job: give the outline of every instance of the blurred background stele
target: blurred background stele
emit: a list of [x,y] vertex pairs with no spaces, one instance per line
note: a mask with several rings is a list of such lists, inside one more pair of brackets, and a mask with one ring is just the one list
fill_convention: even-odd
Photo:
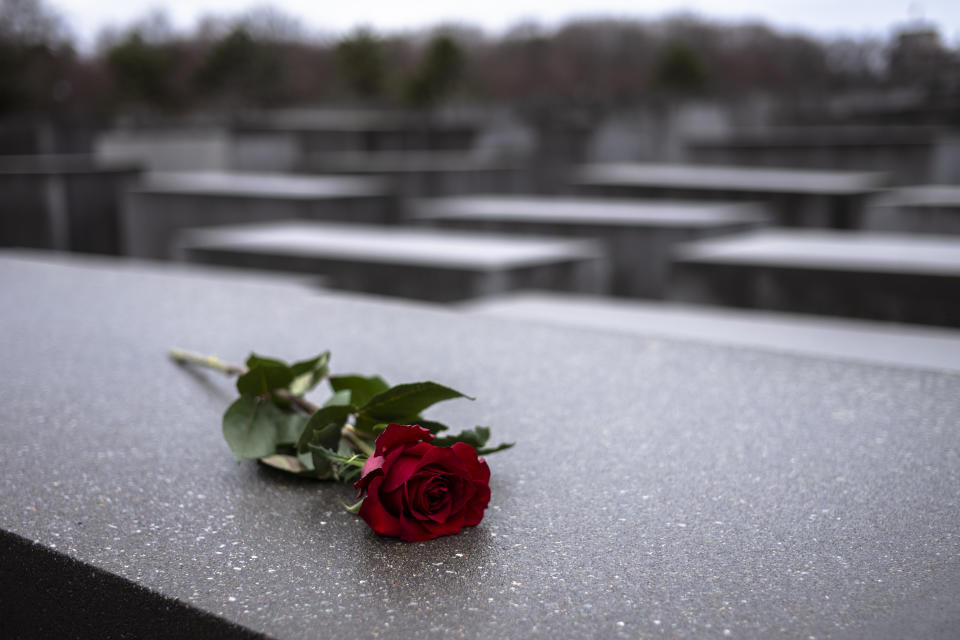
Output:
[[459,16],[412,14],[403,22],[389,9],[339,8],[322,23],[312,8],[291,3],[219,15],[214,4],[145,13],[133,20],[83,8],[75,1],[0,0],[0,246],[171,260],[310,276],[314,286],[441,302],[473,301],[524,290],[549,290],[645,304],[683,303],[956,327],[960,324],[960,244],[960,55],[955,34],[941,32],[958,14],[948,4],[902,7],[881,3],[869,13],[840,9],[832,15],[771,5],[760,18],[742,18],[736,5],[632,14],[601,6],[544,6],[542,15],[524,18],[505,5]]

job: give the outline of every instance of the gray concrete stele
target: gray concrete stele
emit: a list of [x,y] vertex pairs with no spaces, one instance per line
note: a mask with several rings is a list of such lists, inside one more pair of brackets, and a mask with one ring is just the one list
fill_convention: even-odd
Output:
[[654,301],[641,301],[552,292],[518,292],[498,297],[465,303],[460,307],[469,312],[567,327],[676,339],[877,364],[922,368],[960,373],[960,329],[896,324],[872,321]]
[[299,167],[301,171],[313,174],[366,176],[385,179],[400,197],[406,198],[459,195],[477,193],[514,193],[529,192],[534,186],[530,177],[531,168],[527,162],[488,157],[463,151],[383,151],[379,152],[320,152],[307,155]]
[[0,246],[26,247],[106,254],[118,254],[121,246],[119,227],[120,204],[124,192],[136,179],[140,172],[136,165],[126,162],[99,162],[87,155],[40,155],[36,156],[0,156]]
[[775,127],[741,131],[708,137],[703,136],[686,140],[686,157],[691,161],[704,164],[770,167],[787,167],[886,172],[896,184],[912,184],[928,182],[952,183],[960,180],[960,135],[948,129],[926,126],[901,126],[893,125],[871,126],[822,126]]
[[244,135],[261,134],[282,134],[293,137],[300,158],[319,152],[353,152],[466,150],[472,146],[483,124],[483,119],[466,114],[462,117],[413,111],[397,111],[368,109],[277,109],[241,116],[233,126],[233,131]]
[[952,185],[919,185],[899,188],[887,193],[870,207],[865,216],[865,228],[871,230],[916,233],[943,234],[960,235],[960,186]]
[[176,232],[184,228],[260,222],[290,219],[326,220],[350,223],[373,224],[391,224],[397,221],[398,204],[388,185],[377,179],[340,176],[329,177],[230,172],[208,172],[188,173],[148,173],[144,180],[125,197],[123,212],[123,234],[125,251],[129,256],[166,259],[171,256],[172,242]]
[[[960,515],[956,490],[960,473],[960,375],[666,339],[655,336],[548,326],[341,293],[306,295],[300,286],[199,276],[169,265],[103,259],[59,262],[0,253],[0,354],[0,578],[0,638],[262,639],[371,638],[427,639],[833,638],[854,640],[953,639],[960,624]],[[477,398],[443,403],[427,413],[457,429],[482,424],[515,448],[489,456],[491,500],[481,523],[458,534],[415,545],[380,537],[340,505],[354,500],[353,487],[297,478],[251,461],[237,463],[221,435],[221,414],[235,396],[232,378],[174,364],[165,354],[175,346],[242,361],[251,350],[293,361],[330,348],[334,372],[382,375],[392,383],[434,379]],[[326,386],[310,396],[319,403],[330,396]]]
[[295,170],[299,158],[299,149],[291,135],[280,133],[248,133],[236,132],[222,126],[181,126],[154,128],[124,128],[105,131],[98,135],[94,144],[94,153],[99,160],[114,162],[134,162],[150,171],[225,171],[282,172]]
[[368,227],[322,223],[292,221],[286,222],[186,230],[178,239],[178,256],[191,262],[324,275],[331,287],[356,291],[443,302],[474,298],[527,288],[603,293],[607,291],[608,269],[601,246],[588,240],[542,239],[394,227]]
[[667,292],[672,247],[677,243],[752,229],[764,225],[767,219],[761,206],[745,203],[727,203],[593,199],[564,197],[502,197],[484,196],[423,200],[409,204],[407,217],[424,224],[445,228],[478,230],[504,233],[594,239],[602,242],[611,265],[611,292],[617,295],[662,298]]
[[680,246],[676,249],[672,295],[677,300],[753,308],[867,318],[879,320],[960,326],[960,238],[899,234],[798,230],[768,230],[749,234],[699,241]]
[[763,202],[769,206],[775,222],[778,226],[854,229],[860,228],[862,212],[869,200],[886,182],[883,173],[719,166],[634,163],[598,163],[581,167],[574,182],[579,192],[589,195],[628,197],[656,197],[686,199],[743,200]]

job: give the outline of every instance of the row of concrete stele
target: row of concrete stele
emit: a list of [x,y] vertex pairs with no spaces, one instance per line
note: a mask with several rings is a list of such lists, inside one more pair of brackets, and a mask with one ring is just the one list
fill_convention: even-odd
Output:
[[[458,300],[524,288],[541,288],[651,298],[678,298],[691,301],[944,324],[957,324],[956,278],[960,261],[955,239],[868,233],[864,230],[956,232],[960,198],[956,187],[920,187],[883,191],[884,177],[877,173],[638,164],[601,164],[580,167],[572,179],[574,197],[475,195],[422,200],[400,197],[390,174],[460,174],[465,168],[440,162],[396,170],[397,156],[392,170],[375,167],[378,177],[281,175],[233,172],[143,173],[130,164],[102,165],[83,158],[36,158],[4,161],[5,214],[0,219],[3,244],[210,262],[280,270],[324,272],[332,286],[423,299]],[[456,227],[458,233],[396,226]],[[505,235],[479,237],[477,230]],[[781,228],[812,227],[820,231]]]

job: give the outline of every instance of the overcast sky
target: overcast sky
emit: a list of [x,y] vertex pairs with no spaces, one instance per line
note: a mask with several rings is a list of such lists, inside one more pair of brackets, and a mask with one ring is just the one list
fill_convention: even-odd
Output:
[[385,31],[422,27],[452,21],[474,24],[492,33],[497,33],[522,20],[534,20],[548,28],[573,17],[614,17],[651,18],[682,11],[727,22],[757,19],[777,27],[825,35],[888,35],[892,28],[913,19],[922,18],[938,26],[946,42],[960,45],[960,0],[762,0],[691,0],[681,3],[670,0],[486,0],[471,2],[452,2],[448,0],[275,0],[268,4],[260,0],[169,0],[160,4],[155,0],[46,0],[67,18],[75,36],[87,47],[105,25],[124,26],[162,6],[174,26],[181,28],[192,27],[201,15],[233,16],[253,7],[271,4],[286,13],[302,19],[308,32],[340,33],[359,25],[366,25]]

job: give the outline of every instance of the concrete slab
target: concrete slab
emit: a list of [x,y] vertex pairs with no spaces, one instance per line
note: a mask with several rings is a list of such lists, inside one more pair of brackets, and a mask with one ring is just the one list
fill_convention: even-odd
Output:
[[471,147],[482,125],[482,121],[468,114],[461,117],[456,114],[430,113],[411,111],[364,109],[279,109],[244,115],[233,127],[234,131],[245,134],[256,133],[280,133],[293,135],[302,158],[316,152],[333,152],[337,151],[364,152],[418,150],[465,150]]
[[378,177],[388,181],[399,196],[409,198],[484,193],[511,193],[528,192],[534,187],[529,175],[530,167],[518,162],[483,156],[463,151],[383,151],[370,153],[360,152],[324,152],[308,154],[299,168],[306,173],[369,176]]
[[[190,264],[175,262],[165,263],[163,272],[173,275],[180,274],[195,280],[209,280],[215,282],[234,282],[240,284],[298,286],[302,288],[302,294],[318,294],[329,284],[322,276],[293,273],[288,271],[252,270],[226,266]],[[2,257],[38,264],[55,265],[81,269],[86,268],[96,269],[106,264],[110,264],[123,269],[148,271],[157,265],[156,261],[121,256],[113,258],[113,262],[104,263],[101,256],[56,251],[18,248],[5,248],[0,251]]]
[[178,240],[180,255],[187,261],[328,275],[332,286],[351,290],[437,301],[459,300],[528,287],[602,293],[606,287],[606,266],[600,247],[592,242],[555,239],[528,239],[499,235],[484,235],[416,229],[380,228],[301,222],[285,222],[268,224],[188,230]]
[[583,185],[690,189],[694,190],[743,191],[754,193],[777,193],[831,195],[854,195],[873,192],[882,185],[884,174],[864,172],[822,171],[802,169],[781,169],[746,167],[688,165],[611,163],[582,166],[579,183]]
[[685,156],[692,161],[718,165],[781,166],[844,170],[885,171],[895,184],[912,184],[956,178],[960,157],[955,133],[938,127],[885,125],[881,126],[841,126],[824,126],[773,127],[754,130],[737,131],[725,135],[687,139]]
[[36,156],[0,156],[0,245],[64,250],[116,255],[120,250],[119,216],[120,201],[125,190],[134,183],[140,172],[138,167],[129,163],[97,161],[90,155],[40,155]]
[[886,194],[869,209],[865,218],[865,228],[872,230],[917,233],[948,234],[960,234],[960,186],[948,185],[921,185],[898,188]]
[[[4,636],[269,637],[282,638],[347,637],[685,637],[952,638],[960,622],[958,510],[960,376],[630,335],[552,327],[338,295],[304,296],[299,287],[198,280],[160,268],[48,265],[0,259],[0,343],[7,365],[0,374],[0,631]],[[170,345],[201,350],[239,361],[252,349],[290,359],[330,347],[338,371],[379,372],[392,381],[436,379],[477,396],[477,402],[447,403],[435,416],[455,425],[490,424],[498,438],[519,442],[515,449],[490,457],[492,502],[481,525],[456,536],[414,545],[379,538],[338,505],[352,497],[350,488],[304,482],[233,460],[220,435],[219,417],[230,396],[229,380],[176,367],[164,357]]]
[[310,155],[307,159],[310,168],[323,172],[368,173],[474,172],[502,167],[503,163],[498,163],[495,158],[482,156],[466,151],[391,151],[369,152],[320,152]]
[[362,197],[382,194],[384,187],[381,181],[348,177],[312,177],[284,174],[229,172],[154,172],[146,175],[142,184],[136,190],[143,193],[169,193],[211,196],[266,197],[289,200],[324,198]]
[[292,171],[299,160],[299,150],[293,136],[279,132],[242,133],[232,131],[225,126],[206,126],[117,129],[101,133],[95,141],[94,152],[97,158],[106,161],[120,161],[135,162],[149,171]]
[[126,253],[134,257],[169,258],[173,239],[177,231],[184,228],[299,218],[370,224],[389,224],[397,221],[398,205],[387,184],[376,179],[353,177],[314,177],[234,172],[158,172],[148,174],[140,185],[128,193],[124,203],[123,234]]
[[73,120],[67,122],[62,118],[55,118],[50,114],[44,115],[40,110],[16,115],[6,114],[0,123],[0,148],[4,155],[46,155],[69,154],[89,154],[92,147],[92,142],[97,132],[95,123],[89,122],[82,123]]
[[761,199],[770,205],[779,225],[790,226],[844,228],[858,228],[863,207],[868,198],[884,184],[885,177],[883,173],[694,165],[634,163],[601,163],[582,166],[574,182],[584,194],[612,196],[732,199]]
[[960,373],[960,330],[808,316],[764,311],[748,311],[696,305],[618,300],[591,296],[542,292],[522,292],[501,297],[466,303],[461,308],[473,313],[564,326],[671,338],[877,364],[931,369]]
[[228,133],[218,128],[192,128],[149,130],[121,130],[105,131],[98,136],[94,144],[94,155],[104,161],[115,161],[136,162],[149,171],[224,171],[230,169],[230,142]]
[[617,200],[563,197],[486,196],[421,200],[408,205],[407,217],[436,227],[597,239],[603,242],[612,266],[612,292],[619,295],[659,298],[666,294],[672,246],[680,242],[758,228],[768,220],[759,206],[743,203],[715,203],[688,201]]
[[769,230],[737,236],[700,241],[677,247],[672,296],[681,300],[759,308],[955,326],[960,325],[960,239],[901,234],[829,232],[825,231]]
[[909,206],[960,209],[960,186],[952,185],[924,185],[920,186],[902,187],[894,191],[901,203]]

